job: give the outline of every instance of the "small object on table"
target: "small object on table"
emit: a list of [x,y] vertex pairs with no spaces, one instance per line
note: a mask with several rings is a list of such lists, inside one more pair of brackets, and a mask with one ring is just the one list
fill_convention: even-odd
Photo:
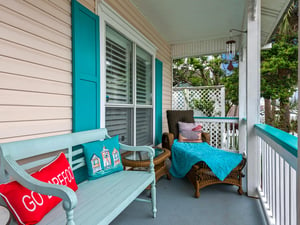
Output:
[[0,225],[7,225],[9,224],[11,219],[11,215],[8,209],[3,206],[0,206]]
[[[121,158],[122,156],[122,162],[124,167],[130,167],[131,170],[145,170],[149,167],[150,163],[149,157],[147,152],[139,152],[139,155],[135,152],[129,151],[122,153]],[[170,181],[171,177],[171,176],[167,167],[165,163],[166,159],[170,157],[171,153],[168,149],[164,148],[154,147],[155,151],[154,160],[153,160],[155,171],[156,181],[160,179],[163,175],[167,175],[167,177]]]

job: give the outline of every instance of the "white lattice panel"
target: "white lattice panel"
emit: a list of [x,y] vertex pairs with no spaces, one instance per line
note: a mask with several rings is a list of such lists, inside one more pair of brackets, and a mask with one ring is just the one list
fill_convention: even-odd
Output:
[[[193,101],[195,100],[206,99],[210,100],[214,102],[214,111],[212,116],[225,116],[225,90],[224,86],[210,86],[208,87],[195,87],[177,88],[173,88],[172,99],[172,109],[175,110],[189,109],[193,109],[195,110],[194,102]],[[199,114],[201,116],[205,116],[208,114],[205,110],[201,112],[196,110],[195,115]]]

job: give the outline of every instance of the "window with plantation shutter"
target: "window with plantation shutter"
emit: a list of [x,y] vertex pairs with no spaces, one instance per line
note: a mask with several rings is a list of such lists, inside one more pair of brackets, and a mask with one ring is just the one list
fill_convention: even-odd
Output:
[[152,56],[141,48],[137,47],[136,53],[136,70],[137,82],[136,86],[137,104],[150,105],[152,104]]
[[108,26],[107,25],[106,36],[106,101],[110,103],[119,103],[128,104],[132,103],[132,42],[127,39],[118,33]]
[[153,56],[120,33],[115,30],[107,24],[106,29],[106,91],[105,120],[105,125],[108,131],[111,136],[118,135],[121,143],[135,145],[153,145],[153,110],[152,91],[153,69]]

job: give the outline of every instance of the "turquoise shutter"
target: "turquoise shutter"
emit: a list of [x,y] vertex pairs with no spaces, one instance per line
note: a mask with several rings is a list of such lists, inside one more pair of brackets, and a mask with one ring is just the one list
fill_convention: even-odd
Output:
[[[73,132],[99,128],[100,126],[100,63],[99,30],[99,17],[80,4],[76,0],[72,0],[72,53],[73,87]],[[87,167],[83,167],[74,171],[76,182],[79,183],[87,179]]]
[[161,143],[162,133],[162,88],[163,70],[163,64],[160,60],[156,59],[155,60],[155,145]]
[[72,40],[73,62],[73,132],[99,128],[100,126],[100,69],[99,24],[99,17],[77,2],[78,1],[72,0]]

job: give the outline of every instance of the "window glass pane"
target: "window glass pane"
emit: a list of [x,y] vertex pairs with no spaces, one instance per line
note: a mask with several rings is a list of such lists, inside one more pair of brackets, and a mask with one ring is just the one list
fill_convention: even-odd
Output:
[[132,78],[132,42],[116,31],[110,27],[106,25],[106,101],[109,103],[117,103],[132,104],[132,89],[133,91]]
[[136,53],[136,88],[137,104],[147,105],[151,105],[152,103],[152,56],[144,50],[137,46]]
[[136,145],[149,145],[153,144],[153,118],[152,114],[153,110],[151,109],[143,109],[137,108],[136,113]]
[[133,133],[132,124],[133,122],[132,109],[124,108],[112,108],[106,107],[106,127],[108,131],[108,134],[111,136],[119,135],[119,141],[124,144],[132,145],[133,143]]

